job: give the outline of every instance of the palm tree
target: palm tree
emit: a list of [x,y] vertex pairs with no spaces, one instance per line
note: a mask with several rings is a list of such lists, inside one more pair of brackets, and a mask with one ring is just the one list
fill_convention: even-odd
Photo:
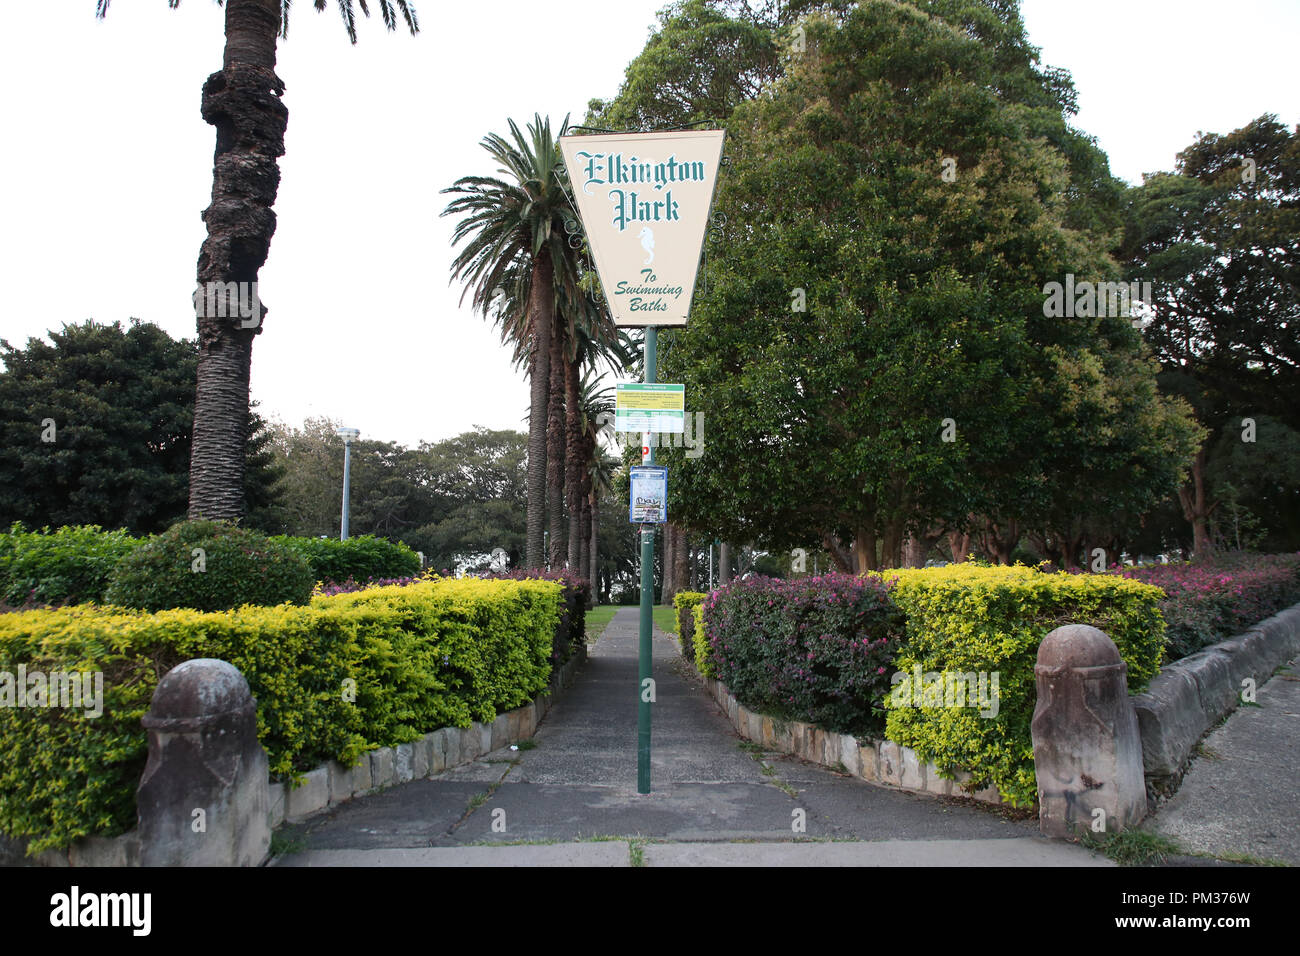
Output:
[[[256,297],[257,277],[266,260],[277,220],[272,211],[279,184],[278,158],[283,155],[288,112],[281,99],[285,86],[275,72],[277,37],[286,36],[291,0],[225,0],[225,43],[222,69],[208,77],[202,88],[201,116],[217,130],[211,206],[202,214],[208,230],[198,258],[197,277],[199,289],[221,288],[221,309],[196,308],[200,348],[190,465],[189,517],[239,520],[245,511],[244,468],[249,412],[249,381],[252,343],[267,309]],[[411,0],[377,0],[386,28],[396,31],[399,10],[413,36],[419,29]],[[349,37],[356,43],[354,0],[337,0]],[[232,288],[253,306],[248,316],[229,306]],[[96,16],[106,16],[111,0],[97,0]],[[326,0],[313,0],[318,12],[326,8]],[[362,13],[370,16],[366,0],[358,0]],[[176,8],[181,0],[168,0],[169,7]]]
[[608,310],[594,297],[589,296],[571,306],[575,319],[570,327],[572,337],[565,368],[566,494],[569,517],[568,566],[581,574],[590,534],[585,526],[590,481],[588,472],[594,452],[596,417],[602,411],[614,412],[607,390],[598,390],[601,359],[614,371],[623,371],[631,360],[629,338],[613,322]]
[[606,417],[614,412],[615,405],[610,387],[601,388],[594,368],[589,367],[581,383],[580,403],[582,476],[579,491],[578,509],[581,515],[577,533],[581,539],[581,548],[577,560],[577,573],[593,583],[593,603],[598,603],[599,586],[597,537],[598,533],[599,497],[612,485],[612,469],[616,463],[606,455],[599,441],[601,427]]
[[[474,307],[487,316],[494,303],[501,308],[502,337],[514,342],[516,361],[526,354],[529,363],[530,397],[525,564],[530,568],[542,567],[547,483],[547,433],[553,329],[558,299],[574,300],[580,293],[566,225],[574,219],[559,176],[561,157],[549,121],[536,114],[525,135],[513,120],[509,120],[510,140],[491,133],[481,143],[506,177],[464,176],[442,192],[455,195],[441,215],[462,215],[453,232],[453,245],[465,243],[452,264],[452,280],[464,279]],[[561,136],[569,123],[567,116],[561,128]]]

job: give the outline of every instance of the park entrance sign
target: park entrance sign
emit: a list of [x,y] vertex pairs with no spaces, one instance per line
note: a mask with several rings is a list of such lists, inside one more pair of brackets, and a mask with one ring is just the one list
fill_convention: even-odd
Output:
[[685,130],[667,132],[602,134],[560,137],[560,145],[576,205],[609,308],[616,325],[641,327],[686,325],[722,152],[723,130]]
[[651,743],[651,706],[654,700],[652,632],[654,544],[656,524],[667,520],[667,468],[655,465],[649,432],[671,429],[670,422],[684,416],[684,386],[657,384],[657,334],[659,326],[685,326],[689,313],[725,137],[722,130],[679,130],[653,133],[615,133],[560,137],[559,144],[572,189],[571,193],[612,318],[618,326],[644,327],[644,384],[620,389],[618,415],[646,426],[642,467],[632,469],[630,520],[640,525],[640,624],[638,665],[637,792],[650,793]]

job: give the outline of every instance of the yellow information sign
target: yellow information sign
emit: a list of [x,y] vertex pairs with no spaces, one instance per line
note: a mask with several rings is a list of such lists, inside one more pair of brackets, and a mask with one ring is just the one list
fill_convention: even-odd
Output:
[[636,383],[616,386],[616,431],[627,432],[659,432],[680,433],[684,431],[684,384],[652,383]]

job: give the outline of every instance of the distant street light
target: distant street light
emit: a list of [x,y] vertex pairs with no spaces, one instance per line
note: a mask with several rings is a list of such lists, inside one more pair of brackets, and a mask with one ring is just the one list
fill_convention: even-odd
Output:
[[335,434],[344,439],[345,449],[341,528],[341,540],[347,541],[349,537],[350,486],[350,450],[351,442],[359,436],[359,430],[354,428],[339,428]]

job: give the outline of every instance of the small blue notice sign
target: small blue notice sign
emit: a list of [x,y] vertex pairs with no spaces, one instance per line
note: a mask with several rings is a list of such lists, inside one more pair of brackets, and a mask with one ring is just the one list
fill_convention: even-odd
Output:
[[665,523],[667,519],[667,466],[642,465],[632,467],[630,473],[630,521],[637,524],[656,523]]

